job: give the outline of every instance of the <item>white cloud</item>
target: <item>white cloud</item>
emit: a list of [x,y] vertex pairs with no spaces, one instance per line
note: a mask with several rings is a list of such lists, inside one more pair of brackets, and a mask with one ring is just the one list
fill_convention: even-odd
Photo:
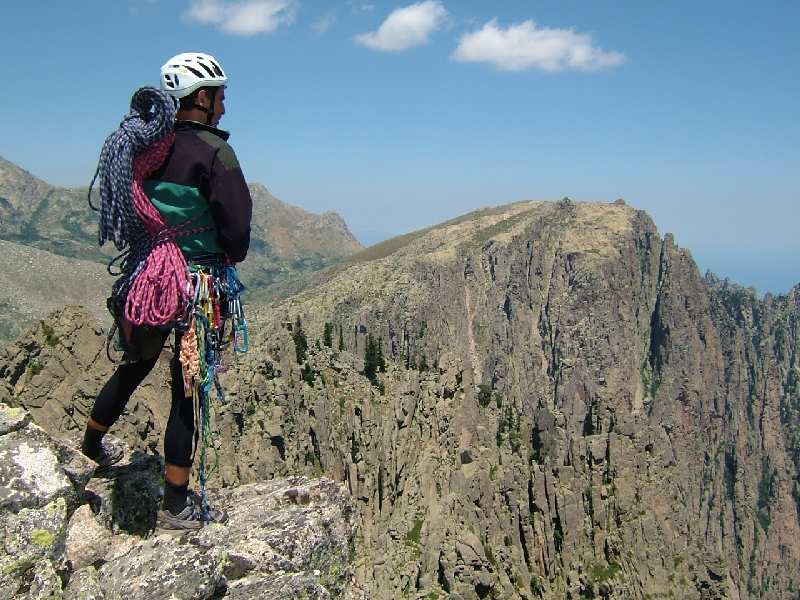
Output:
[[190,7],[184,14],[187,19],[200,23],[215,25],[224,32],[236,35],[251,36],[260,33],[269,33],[274,31],[282,25],[287,25],[293,23],[295,10],[295,0],[243,0],[237,1],[215,0],[191,0]]
[[336,10],[332,9],[327,12],[311,25],[312,29],[314,29],[320,35],[325,33],[336,21]]
[[594,46],[590,35],[578,33],[571,29],[554,29],[539,27],[531,20],[510,26],[506,29],[499,28],[494,18],[477,31],[464,34],[451,58],[458,61],[490,63],[500,70],[517,71],[528,69],[538,69],[549,72],[571,69],[590,71],[622,64],[627,60],[623,53],[607,52]]
[[427,0],[397,9],[390,14],[376,31],[362,34],[355,36],[355,41],[371,49],[383,51],[401,51],[409,48],[427,43],[430,34],[441,28],[448,13],[439,0]]

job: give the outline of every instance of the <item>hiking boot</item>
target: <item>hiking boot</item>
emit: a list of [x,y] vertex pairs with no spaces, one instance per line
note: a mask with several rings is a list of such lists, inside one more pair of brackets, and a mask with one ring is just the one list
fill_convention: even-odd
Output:
[[95,457],[84,454],[93,461],[98,465],[94,472],[98,473],[104,471],[121,460],[124,454],[123,449],[106,439],[103,439],[100,444],[100,453]]
[[[165,530],[194,530],[199,529],[205,524],[202,518],[202,510],[198,503],[194,502],[194,498],[187,498],[187,503],[181,512],[174,514],[170,511],[162,508],[158,511],[157,518],[156,527]],[[228,517],[227,513],[222,509],[209,507],[208,512],[208,523],[224,523]]]

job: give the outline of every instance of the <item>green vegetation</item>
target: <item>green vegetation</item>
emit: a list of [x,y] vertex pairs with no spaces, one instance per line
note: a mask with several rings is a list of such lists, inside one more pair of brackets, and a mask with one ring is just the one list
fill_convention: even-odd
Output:
[[324,472],[318,455],[312,450],[306,450],[304,458],[304,464],[310,466],[312,471],[316,476],[320,476]]
[[301,380],[308,384],[312,387],[316,379],[317,375],[321,375],[317,371],[313,369],[307,364],[301,368]]
[[53,328],[46,323],[47,322],[41,321],[41,329],[45,336],[45,341],[47,345],[53,347],[59,344],[60,339],[54,332]]
[[55,540],[55,536],[50,532],[43,529],[38,528],[34,529],[31,535],[31,539],[33,543],[42,548],[49,548],[53,546]]
[[406,544],[410,546],[415,546],[419,544],[421,539],[421,530],[425,519],[416,519],[414,525],[410,531],[406,535]]
[[491,385],[487,384],[480,384],[478,387],[478,399],[479,405],[483,408],[487,407],[491,400],[492,394],[492,390]]
[[344,351],[345,349],[344,341],[343,336],[343,328],[341,325],[339,328],[339,333],[338,350],[340,351]]
[[772,468],[769,457],[765,456],[762,460],[762,470],[761,477],[758,488],[758,500],[756,510],[756,516],[764,532],[767,533],[771,522],[771,513],[776,491],[775,486],[777,474],[777,469]]
[[331,348],[333,344],[333,324],[327,321],[324,326],[323,342],[324,346]]
[[292,330],[292,337],[294,342],[297,362],[300,365],[306,361],[308,348],[308,343],[307,338],[302,328],[302,324],[299,316],[297,316],[296,321]]
[[[313,386],[318,376],[325,384],[324,378],[321,372],[313,368],[307,363],[308,355],[308,341],[305,333],[303,329],[299,315],[291,328],[293,341],[295,346],[295,354],[298,365],[301,367],[300,373],[302,381],[311,386]],[[321,349],[318,339],[314,345],[318,350]],[[294,382],[291,379],[288,384],[292,387]]]
[[498,424],[496,436],[497,447],[501,447],[506,440],[507,440],[513,452],[519,455],[521,451],[522,442],[521,425],[520,416],[513,405],[508,404],[502,411]]
[[726,451],[724,457],[725,466],[724,471],[724,480],[726,492],[726,495],[730,502],[735,502],[735,489],[737,477],[737,460],[736,458],[735,449],[732,447]]
[[622,570],[621,566],[615,563],[611,563],[607,565],[595,565],[591,568],[590,575],[592,582],[599,583],[612,579]]
[[508,232],[515,226],[531,216],[538,209],[534,208],[529,210],[523,211],[519,213],[483,229],[476,233],[473,240],[482,245],[492,238],[504,233]]
[[488,544],[486,540],[482,540],[483,549],[486,556],[491,565],[497,568],[497,561],[493,553],[492,548],[490,544]]
[[42,363],[35,359],[31,361],[28,372],[29,372],[29,378],[38,375],[42,371],[44,367]]
[[661,383],[660,378],[651,365],[646,359],[641,368],[641,379],[645,395],[651,399],[654,399],[660,387]]
[[531,576],[530,584],[531,592],[541,597],[544,595],[545,590],[544,585],[540,577],[535,574]]
[[560,555],[563,545],[563,530],[559,519],[557,519],[554,524],[553,539],[554,545],[556,550]]
[[4,566],[2,571],[3,575],[22,574],[33,566],[33,560],[29,558],[20,559],[10,563]]
[[386,373],[386,364],[383,353],[383,340],[380,336],[377,343],[376,354],[376,360],[378,368],[381,373]]
[[363,374],[371,381],[372,385],[381,389],[381,383],[378,378],[378,372],[385,372],[386,368],[386,364],[383,356],[382,345],[382,337],[376,342],[372,335],[368,333],[367,346],[365,351],[364,366]]

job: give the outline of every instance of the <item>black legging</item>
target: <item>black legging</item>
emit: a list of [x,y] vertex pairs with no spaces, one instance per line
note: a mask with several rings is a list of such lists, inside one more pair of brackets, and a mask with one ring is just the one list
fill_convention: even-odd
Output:
[[[171,408],[164,437],[164,455],[166,463],[180,467],[191,467],[192,461],[193,436],[195,431],[193,399],[184,395],[182,371],[178,356],[180,345],[180,336],[176,336],[175,352],[170,363],[171,379]],[[91,418],[100,425],[110,428],[120,417],[128,401],[135,390],[154,367],[158,359],[158,354],[154,357],[146,360],[120,365],[101,390],[92,409]],[[162,346],[170,334],[166,331],[163,335]]]

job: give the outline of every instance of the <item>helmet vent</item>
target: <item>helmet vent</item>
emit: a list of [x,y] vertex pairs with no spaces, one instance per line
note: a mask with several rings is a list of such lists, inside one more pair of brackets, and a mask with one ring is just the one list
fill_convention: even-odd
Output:
[[204,63],[199,61],[199,65],[208,73],[209,77],[214,78],[215,76],[214,72]]
[[194,68],[188,65],[184,65],[185,68],[189,70],[193,74],[200,79],[204,79],[205,78],[203,74],[201,72]]
[[209,61],[211,64],[217,76],[222,77],[224,76],[222,71],[218,64],[213,61]]

